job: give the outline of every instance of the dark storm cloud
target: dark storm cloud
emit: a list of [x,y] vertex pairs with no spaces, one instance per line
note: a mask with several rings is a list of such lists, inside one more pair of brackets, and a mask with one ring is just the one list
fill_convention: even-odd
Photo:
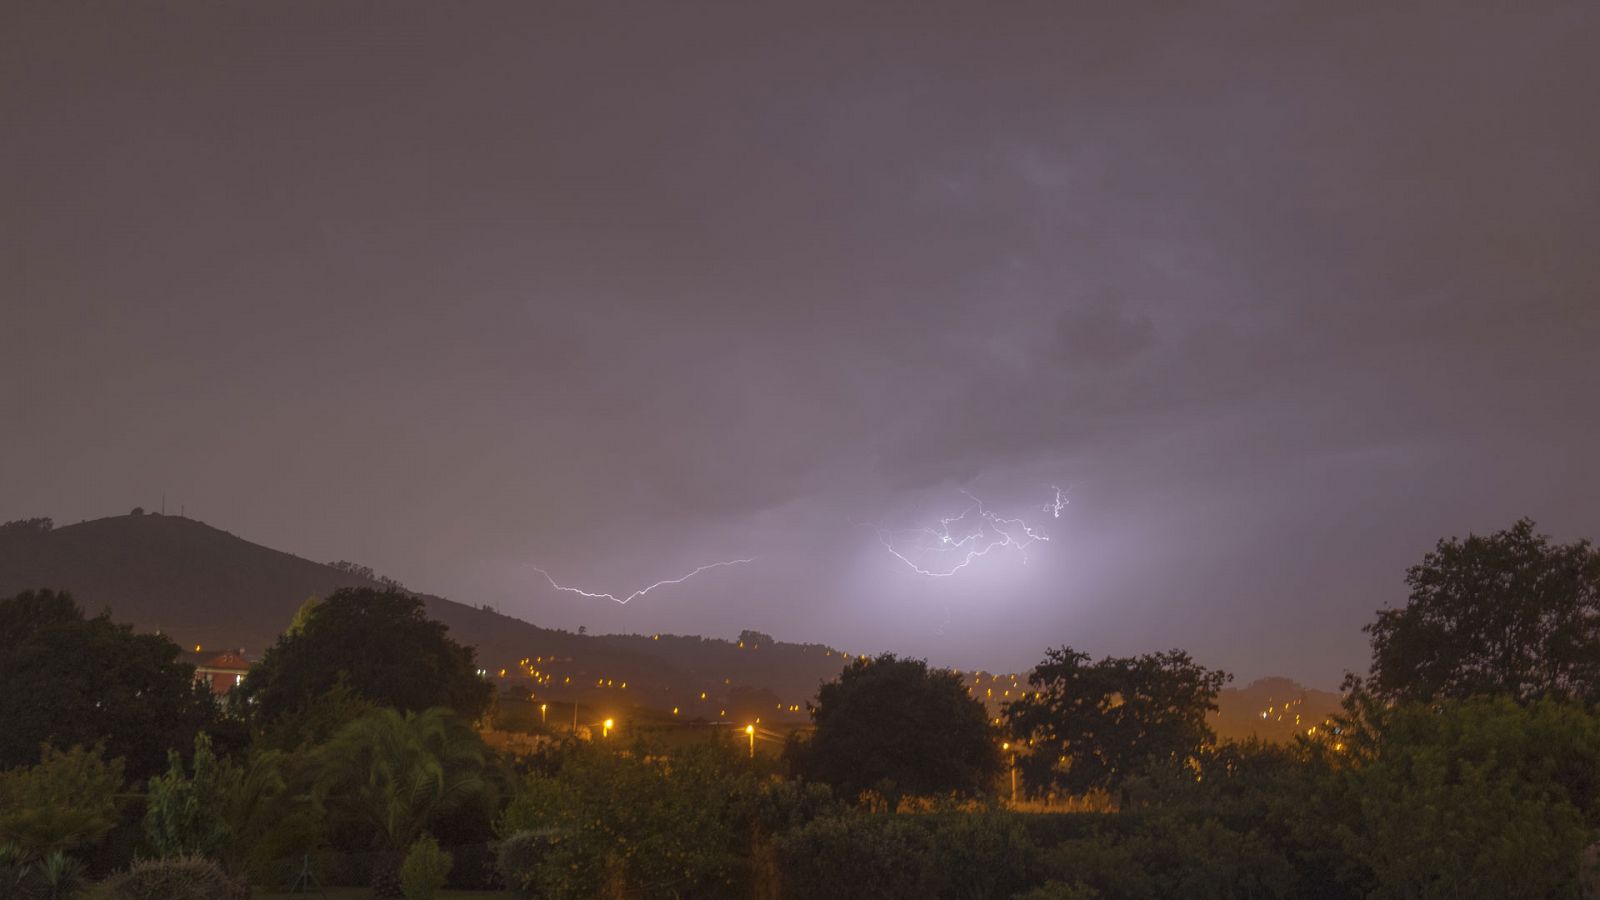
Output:
[[[215,525],[316,558],[355,558],[430,589],[561,625],[730,633],[746,625],[797,638],[906,650],[965,665],[1023,666],[1049,641],[1120,653],[1176,644],[1245,674],[1284,673],[1326,682],[1363,661],[1359,625],[1397,593],[1401,570],[1437,537],[1534,515],[1558,534],[1595,533],[1596,369],[1600,129],[1589,109],[1600,79],[1592,5],[1153,5],[485,6],[309,4],[242,6],[17,5],[7,11],[0,65],[4,399],[8,432],[0,517],[106,515],[169,493]],[[1035,515],[1052,484],[1068,485],[1074,503],[1025,568],[1002,559],[970,580],[931,584],[897,568],[861,525],[958,510],[963,486]],[[542,592],[525,563],[623,592],[713,559],[752,555],[761,563],[624,612]]]

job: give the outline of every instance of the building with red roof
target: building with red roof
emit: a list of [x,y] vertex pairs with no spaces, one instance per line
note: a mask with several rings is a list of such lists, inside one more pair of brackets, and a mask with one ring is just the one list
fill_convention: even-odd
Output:
[[249,662],[239,653],[229,651],[216,656],[196,667],[195,676],[197,681],[206,684],[213,695],[222,696],[226,695],[243,680],[250,667]]

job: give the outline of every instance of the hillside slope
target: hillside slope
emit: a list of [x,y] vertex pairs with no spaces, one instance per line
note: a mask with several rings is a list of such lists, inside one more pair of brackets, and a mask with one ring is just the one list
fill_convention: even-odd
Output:
[[[117,620],[169,634],[182,643],[244,649],[254,658],[273,642],[308,595],[324,596],[341,587],[383,587],[373,579],[262,546],[192,519],[146,514],[105,518],[49,530],[0,528],[0,597],[42,586],[71,592],[90,614],[109,609]],[[422,595],[430,615],[448,625],[454,638],[477,648],[481,664],[498,669],[531,654],[587,656],[594,665],[641,676],[669,674],[673,669],[662,661],[608,645],[596,638],[550,629],[439,597]]]
[[[253,659],[274,641],[308,595],[324,596],[341,587],[384,587],[370,577],[261,546],[198,521],[176,516],[145,514],[105,518],[59,528],[0,526],[0,597],[39,587],[70,591],[91,615],[108,608],[115,619],[172,636],[186,648],[240,649]],[[598,710],[681,710],[681,719],[806,721],[806,705],[823,681],[834,679],[848,660],[840,651],[823,645],[785,643],[752,631],[733,641],[683,635],[583,635],[540,627],[518,618],[421,593],[430,615],[447,625],[453,638],[476,648],[480,665],[505,687],[531,689],[540,700],[575,701]],[[1338,697],[1278,678],[1222,691],[1213,723],[1222,737],[1284,740],[1320,721],[1337,707]],[[1027,689],[1025,672],[1001,675],[977,671],[962,676],[994,717],[1006,702]]]
[[[261,546],[193,519],[143,513],[107,518],[56,528],[0,527],[0,597],[35,588],[67,590],[92,614],[108,608],[115,619],[171,636],[186,647],[242,648],[253,659],[270,646],[308,595],[324,596],[341,587],[384,587],[372,578]],[[680,636],[591,636],[540,627],[496,612],[420,593],[430,615],[447,625],[454,638],[477,649],[479,663],[497,677],[504,668],[508,685],[522,684],[551,699],[573,699],[615,707],[683,708],[685,714],[718,719],[731,704],[741,711],[804,704],[821,680],[836,675],[844,659],[829,648],[786,645],[740,648],[736,642]]]

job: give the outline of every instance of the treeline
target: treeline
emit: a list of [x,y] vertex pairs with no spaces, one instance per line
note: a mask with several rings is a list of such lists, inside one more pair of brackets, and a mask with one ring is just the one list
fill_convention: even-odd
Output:
[[482,737],[500,716],[472,655],[404,593],[346,589],[302,610],[225,707],[197,688],[170,641],[85,615],[65,596],[39,591],[0,601],[0,767],[0,896],[69,897],[86,888],[108,898],[217,898],[300,881],[371,885],[377,896],[427,897],[443,885],[557,898],[910,898],[1569,897],[1578,895],[1600,826],[1600,556],[1586,541],[1559,546],[1522,521],[1500,534],[1444,541],[1407,575],[1409,603],[1377,614],[1370,672],[1347,679],[1343,711],[1288,746],[1217,742],[1206,720],[1227,677],[1177,650],[1099,661],[1067,646],[1050,650],[1029,675],[1028,691],[992,718],[956,673],[888,655],[855,661],[817,693],[811,735],[789,740],[781,754],[756,753],[757,727],[671,748],[628,739],[624,722],[579,739],[580,728],[528,725],[536,734],[516,752],[491,750]]

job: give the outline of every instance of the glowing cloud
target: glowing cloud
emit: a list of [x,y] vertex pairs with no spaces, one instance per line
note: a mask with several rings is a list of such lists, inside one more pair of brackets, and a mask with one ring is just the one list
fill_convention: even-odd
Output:
[[583,589],[560,584],[545,569],[530,564],[529,567],[543,575],[550,585],[557,590],[595,599],[609,599],[623,606],[657,589],[666,586],[680,584],[707,570],[753,563],[755,558],[748,558],[716,562],[699,566],[687,574],[679,577],[658,581],[622,597],[609,593],[587,591]]
[[[960,514],[939,519],[937,524],[920,528],[896,530],[879,527],[875,529],[880,542],[891,554],[920,575],[938,578],[950,577],[996,549],[1011,548],[1019,552],[1026,564],[1028,547],[1038,541],[1049,542],[1049,536],[1035,530],[1022,519],[1004,517],[988,509],[979,498],[964,490],[962,491],[973,503]],[[1067,502],[1061,489],[1055,488],[1054,500],[1042,508],[1058,519]]]

